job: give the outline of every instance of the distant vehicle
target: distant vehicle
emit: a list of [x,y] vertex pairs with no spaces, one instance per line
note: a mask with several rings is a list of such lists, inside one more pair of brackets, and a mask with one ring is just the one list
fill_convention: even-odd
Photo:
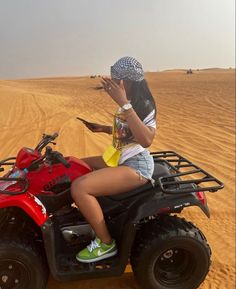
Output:
[[192,223],[172,214],[180,213],[185,207],[198,206],[210,218],[210,213],[207,205],[207,201],[204,191],[215,192],[223,187],[223,183],[176,152],[171,151],[151,152],[155,165],[153,177],[156,182],[154,187],[149,183],[128,192],[116,195],[98,198],[104,214],[110,233],[116,239],[119,251],[118,255],[111,258],[91,263],[81,263],[76,260],[75,256],[78,251],[86,246],[94,237],[94,232],[79,210],[72,205],[73,201],[70,194],[71,183],[75,179],[91,172],[91,168],[83,161],[71,156],[65,157],[60,153],[53,150],[49,144],[53,144],[58,134],[44,135],[35,149],[27,148],[22,148],[16,156],[0,161],[0,172],[7,166],[11,167],[4,176],[0,178],[0,289],[46,289],[49,270],[55,279],[62,281],[118,276],[124,272],[129,260],[136,278],[143,289],[196,289],[204,280],[210,268],[211,250],[203,233]]
[[193,73],[192,69],[188,69],[186,73],[189,74],[193,74]]

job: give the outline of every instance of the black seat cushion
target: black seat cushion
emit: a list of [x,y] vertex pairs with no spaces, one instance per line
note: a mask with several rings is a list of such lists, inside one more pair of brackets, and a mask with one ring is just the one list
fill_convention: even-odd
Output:
[[159,180],[157,179],[164,176],[168,176],[171,175],[169,170],[164,164],[159,162],[155,162],[153,177],[155,180]]
[[[148,183],[133,190],[119,194],[107,197],[113,200],[120,201],[134,196],[141,193],[152,189],[153,187],[151,183],[149,181]],[[158,162],[155,162],[154,165],[154,172],[152,177],[156,182],[156,186],[157,184],[158,178],[161,177],[168,175],[170,175],[169,169],[164,165]]]

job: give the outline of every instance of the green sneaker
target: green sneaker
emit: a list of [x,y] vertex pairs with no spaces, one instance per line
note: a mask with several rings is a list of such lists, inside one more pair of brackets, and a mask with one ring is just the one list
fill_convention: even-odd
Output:
[[108,245],[101,242],[101,241],[97,236],[94,241],[91,241],[91,244],[81,251],[76,255],[76,259],[80,262],[88,263],[93,262],[94,262],[108,258],[113,256],[117,254],[117,247],[114,239],[112,243],[113,244]]

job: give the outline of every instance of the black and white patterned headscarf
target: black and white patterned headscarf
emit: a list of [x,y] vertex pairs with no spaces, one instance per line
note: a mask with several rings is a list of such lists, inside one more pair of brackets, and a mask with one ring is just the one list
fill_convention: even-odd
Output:
[[114,79],[126,79],[138,82],[142,81],[144,78],[144,72],[142,66],[137,60],[132,57],[128,57],[128,56],[120,59],[112,66],[111,67],[111,77]]

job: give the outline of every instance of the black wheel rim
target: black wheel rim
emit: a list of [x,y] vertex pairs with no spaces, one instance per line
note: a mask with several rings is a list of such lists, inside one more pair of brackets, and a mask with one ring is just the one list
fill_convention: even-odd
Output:
[[194,270],[196,266],[195,258],[191,252],[185,249],[181,248],[170,248],[162,253],[162,254],[157,257],[155,263],[154,268],[154,272],[156,280],[161,284],[165,286],[175,286],[183,283],[191,277]]
[[30,275],[29,271],[25,265],[21,262],[17,260],[9,259],[1,259],[0,262],[0,289],[22,289],[29,288],[30,279]]

